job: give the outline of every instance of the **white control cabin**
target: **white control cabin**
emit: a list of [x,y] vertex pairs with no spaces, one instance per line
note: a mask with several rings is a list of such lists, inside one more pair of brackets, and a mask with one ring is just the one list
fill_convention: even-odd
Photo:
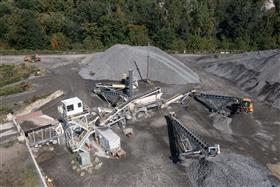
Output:
[[77,97],[72,97],[74,98],[70,98],[65,100],[60,101],[62,102],[62,116],[66,116],[67,117],[72,116],[83,113],[83,102]]

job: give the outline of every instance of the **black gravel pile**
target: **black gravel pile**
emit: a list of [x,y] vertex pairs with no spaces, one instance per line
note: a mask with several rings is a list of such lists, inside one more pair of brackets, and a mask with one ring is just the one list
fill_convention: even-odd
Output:
[[200,63],[205,63],[204,67],[207,71],[228,79],[236,83],[240,87],[253,95],[257,96],[261,100],[267,101],[280,108],[280,50],[269,50],[271,51],[266,51],[250,52],[239,54],[230,55],[226,57],[223,57],[215,59],[209,59],[200,61]]
[[256,163],[253,159],[238,154],[230,153],[231,154],[222,153],[222,154],[208,160],[207,159],[195,160],[187,160],[184,165],[187,165],[185,169],[187,176],[194,187],[195,186],[200,186],[204,187],[213,186],[213,187],[222,186],[238,187],[243,186],[255,186],[266,187],[276,186],[280,185],[280,183],[276,180],[271,177],[271,173],[260,165]]

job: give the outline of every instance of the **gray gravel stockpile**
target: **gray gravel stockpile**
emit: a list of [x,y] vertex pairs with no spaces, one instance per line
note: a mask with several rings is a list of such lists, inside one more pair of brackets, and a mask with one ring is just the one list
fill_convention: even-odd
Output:
[[212,118],[213,122],[213,126],[217,129],[226,134],[231,134],[233,133],[231,128],[230,125],[230,124],[232,120],[231,118],[224,116],[220,114],[213,113],[209,116]]
[[[147,78],[148,46],[115,45],[107,50],[105,52],[90,56],[82,61],[84,65],[80,71],[80,75],[85,79],[102,80],[120,80],[123,76],[123,74],[128,72],[129,68],[130,69],[134,70],[134,76],[140,79],[140,76],[135,65],[134,61],[136,62],[140,70],[143,79]],[[156,47],[150,46],[149,49],[149,59],[150,65],[148,75],[150,80],[159,81],[163,83],[170,84],[176,84],[181,85],[191,83],[201,83],[198,75],[175,58],[169,55]]]
[[184,165],[187,165],[185,169],[188,178],[194,187],[195,186],[207,187],[210,186],[216,187],[225,186],[237,187],[244,186],[252,186],[267,187],[276,186],[280,185],[278,181],[271,177],[271,173],[266,169],[259,165],[251,158],[245,157],[241,155],[233,153],[223,153],[213,159],[209,160],[203,160],[205,159],[197,160],[187,160]]
[[[256,96],[260,99],[271,103],[280,108],[280,50],[271,50],[269,51],[249,52],[240,54],[232,55],[225,57],[214,59],[207,60],[202,62],[206,62],[204,68],[208,71],[222,77],[224,77],[235,82],[239,86],[243,89]],[[207,61],[211,62],[207,64]]]

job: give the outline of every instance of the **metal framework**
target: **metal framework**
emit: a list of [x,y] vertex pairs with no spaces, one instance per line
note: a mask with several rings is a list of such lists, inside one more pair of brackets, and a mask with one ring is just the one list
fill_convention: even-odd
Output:
[[216,112],[222,114],[226,116],[230,116],[231,114],[238,113],[240,108],[241,103],[240,98],[228,96],[214,95],[201,93],[199,94],[195,94],[194,98],[199,102],[209,109],[210,112]]
[[220,153],[220,149],[219,145],[210,146],[209,144],[205,142],[202,138],[195,134],[192,130],[188,128],[183,124],[175,117],[175,113],[171,113],[165,117],[167,121],[169,138],[171,155],[173,162],[175,163],[182,160],[187,157],[193,157],[193,156],[201,158],[205,158],[210,156],[213,157]]
[[88,117],[93,114],[89,112],[79,116],[75,116],[75,118],[66,118],[71,120],[65,122],[65,134],[68,147],[74,152],[82,151],[84,152],[88,152],[90,147],[90,142],[89,138],[94,134],[97,128],[110,128],[117,123],[121,128],[125,128],[126,122],[127,119],[131,119],[134,113],[145,110],[146,107],[149,107],[157,101],[160,97],[155,97],[155,101],[154,99],[153,102],[149,102],[141,105],[141,103],[135,103],[141,101],[141,99],[145,99],[151,96],[155,96],[159,93],[161,97],[162,92],[160,88],[156,88],[156,89],[134,97],[126,102],[122,103],[122,104],[115,108],[109,113],[105,112],[105,116],[100,115],[95,117],[92,121],[88,121]]
[[97,115],[93,120],[89,121],[89,117],[93,114],[90,112],[87,113],[79,115],[81,116],[76,116],[75,119],[69,120],[71,121],[66,121],[65,128],[65,134],[67,145],[71,150],[73,152],[77,152],[80,150],[84,152],[88,152],[89,150],[89,144],[88,140],[91,135],[95,132],[95,123],[98,119]]
[[96,84],[96,88],[92,91],[99,96],[101,96],[101,98],[110,104],[115,105],[120,102],[124,102],[127,101],[133,97],[133,70],[129,70],[129,76],[124,80],[124,84],[108,84],[98,83]]
[[54,125],[50,124],[42,127],[39,127],[28,130],[24,132],[26,137],[27,137],[30,147],[36,146],[38,145],[42,145],[50,143],[54,143],[55,141],[58,143],[60,143],[59,137],[63,136],[63,129],[61,124]]
[[101,128],[110,128],[114,125],[118,124],[121,129],[124,129],[126,125],[126,121],[130,119],[136,119],[139,113],[143,113],[144,115],[148,115],[148,110],[155,107],[165,107],[172,103],[177,102],[183,102],[193,91],[186,92],[185,94],[180,94],[170,99],[165,101],[161,99],[162,92],[160,88],[155,88],[155,89],[133,97],[127,101],[114,108],[115,109],[98,108],[98,112],[94,119],[89,121],[88,118],[93,115],[90,112],[70,118],[68,116],[66,123],[65,135],[66,137],[68,147],[74,152],[82,151],[85,152],[89,151],[90,145],[90,137],[94,134],[96,129]]

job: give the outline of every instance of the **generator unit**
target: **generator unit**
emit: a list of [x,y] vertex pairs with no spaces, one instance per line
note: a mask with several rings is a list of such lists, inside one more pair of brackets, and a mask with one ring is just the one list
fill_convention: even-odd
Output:
[[104,128],[106,129],[97,129],[96,132],[96,136],[98,141],[100,145],[104,150],[105,152],[112,153],[116,152],[121,147],[120,138],[113,130],[109,128]]

